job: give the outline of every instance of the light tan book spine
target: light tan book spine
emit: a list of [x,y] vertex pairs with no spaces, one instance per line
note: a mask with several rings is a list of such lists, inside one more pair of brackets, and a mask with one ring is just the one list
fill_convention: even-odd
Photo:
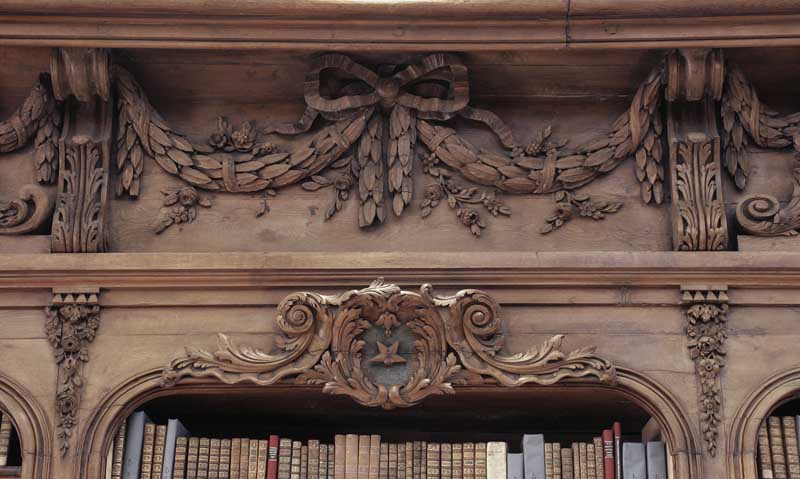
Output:
[[335,457],[335,449],[333,444],[328,444],[328,475],[327,479],[334,479]]
[[413,479],[414,468],[413,467],[413,442],[406,442],[404,448],[405,446],[405,461],[404,459],[405,477],[407,479]]
[[334,465],[333,469],[334,479],[345,479],[346,448],[346,436],[342,434],[337,434],[334,438]]
[[545,479],[553,479],[554,461],[552,443],[544,443],[544,452],[545,474]]
[[219,479],[231,479],[231,470],[232,462],[231,464],[232,450],[232,439],[222,439],[220,445],[219,470]]
[[427,479],[427,441],[421,441],[421,458],[420,460],[421,464],[420,479]]
[[594,437],[593,440],[594,457],[595,467],[595,474],[597,479],[604,479],[605,477],[604,466],[602,437]]
[[561,448],[561,463],[562,479],[575,479],[573,467],[573,453],[571,448]]
[[586,444],[586,456],[587,472],[586,479],[597,479],[596,473],[595,460],[595,447],[593,443]]
[[768,426],[769,440],[771,449],[773,469],[775,479],[788,479],[785,452],[783,442],[783,436],[780,417],[771,416],[768,420]]
[[584,479],[581,474],[580,463],[579,443],[571,443],[572,455],[572,467],[574,479]]
[[199,438],[195,437],[190,437],[188,443],[186,465],[186,479],[197,479],[197,473],[199,453]]
[[579,453],[580,469],[580,475],[581,479],[588,479],[588,464],[587,443],[579,443],[578,448]]
[[319,466],[320,444],[319,440],[311,439],[307,441],[307,479],[319,479]]
[[241,438],[240,453],[238,458],[239,466],[239,479],[248,479],[249,465],[249,454],[250,442],[249,438]]
[[239,476],[242,438],[233,438],[231,442],[230,461],[229,474],[230,479],[240,479]]
[[475,479],[487,479],[487,465],[486,461],[487,455],[487,443],[480,442],[475,444],[475,464],[474,469]]
[[300,479],[300,474],[302,455],[302,443],[299,441],[292,441],[291,469],[291,479]]
[[388,450],[388,456],[387,479],[398,479],[398,444],[394,443],[387,444]]
[[123,459],[124,459],[124,449],[126,429],[126,422],[123,422],[119,429],[114,441],[114,447],[112,459],[111,474],[111,479],[121,479]]
[[279,442],[278,465],[278,470],[277,475],[278,479],[291,479],[291,468],[292,446],[292,440],[287,438],[280,438]]
[[420,441],[413,441],[413,446],[412,455],[413,479],[420,479],[423,466],[422,462],[421,443]]
[[208,479],[209,467],[210,443],[210,438],[200,438],[198,452],[198,460],[197,475],[198,479]]
[[369,479],[370,449],[370,435],[359,435],[358,438],[357,479]]
[[258,440],[253,439],[249,441],[248,454],[248,458],[247,479],[257,479],[258,469]]
[[209,451],[208,474],[208,479],[219,479],[220,455],[221,443],[220,439],[216,438],[210,439]]
[[463,445],[460,443],[452,444],[452,479],[463,479]]
[[153,453],[153,462],[151,476],[154,479],[160,479],[163,471],[165,446],[166,442],[166,433],[167,425],[156,425],[156,430]]
[[381,435],[370,435],[370,448],[369,455],[368,478],[371,479],[378,479],[380,470],[380,459]]
[[440,446],[440,467],[439,465],[440,475],[441,479],[452,479],[453,462],[453,458],[452,445],[447,443],[442,443]]
[[359,445],[359,439],[358,435],[352,434],[346,434],[345,457],[345,479],[356,479],[358,475]]
[[493,442],[487,442],[486,453],[486,461],[487,479],[507,479],[507,457],[508,451],[506,442]]
[[800,479],[800,451],[798,451],[798,442],[796,425],[794,416],[787,416],[782,418],[784,446],[786,459],[787,475],[789,479]]
[[153,452],[154,446],[156,425],[152,423],[146,423],[144,429],[144,434],[141,459],[140,474],[140,479],[152,479],[152,474]]
[[774,479],[773,470],[767,425],[767,421],[763,421],[759,429],[758,438],[759,461],[761,474],[760,479]]
[[397,479],[406,479],[407,475],[406,466],[407,468],[406,454],[407,454],[406,450],[407,446],[406,443],[398,443],[397,446]]
[[551,443],[552,450],[553,454],[553,479],[562,479],[561,450],[560,443]]
[[0,466],[6,466],[8,462],[8,458],[11,435],[13,425],[10,416],[6,414],[0,414]]
[[186,479],[186,469],[188,446],[188,438],[182,436],[176,438],[176,442],[173,467],[172,479]]
[[267,439],[257,440],[257,458],[256,479],[266,479],[267,471],[267,466],[269,443]]
[[440,479],[440,443],[427,443],[426,452],[426,471],[428,479]]
[[328,445],[320,443],[319,446],[318,469],[317,476],[315,476],[319,479],[327,479],[328,469]]
[[463,453],[463,458],[462,479],[475,479],[475,443],[465,443],[462,445]]
[[308,449],[307,445],[301,445],[300,466],[300,479],[308,479]]
[[380,445],[379,464],[378,479],[388,479],[389,474],[388,471],[389,452],[388,449],[389,444],[385,443],[381,443]]

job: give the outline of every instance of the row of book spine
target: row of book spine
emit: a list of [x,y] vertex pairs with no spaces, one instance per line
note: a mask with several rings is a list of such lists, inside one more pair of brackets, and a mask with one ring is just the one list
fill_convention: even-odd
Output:
[[13,432],[13,424],[10,415],[0,412],[0,466],[4,466],[8,465],[10,444],[11,444],[11,439]]
[[179,420],[170,419],[166,425],[156,425],[142,412],[137,412],[120,428],[109,455],[108,479],[663,479],[667,478],[664,443],[655,442],[644,444],[621,443],[619,423],[589,443],[572,443],[570,448],[562,448],[559,443],[545,442],[543,434],[525,434],[520,447],[521,453],[510,453],[506,442],[446,443],[420,441],[398,442],[383,442],[380,435],[336,434],[332,444],[313,439],[305,443],[276,435],[256,439],[250,438],[225,439],[191,436]]
[[759,430],[758,443],[759,472],[761,479],[800,479],[800,452],[798,448],[800,425],[800,416],[770,416],[762,424]]

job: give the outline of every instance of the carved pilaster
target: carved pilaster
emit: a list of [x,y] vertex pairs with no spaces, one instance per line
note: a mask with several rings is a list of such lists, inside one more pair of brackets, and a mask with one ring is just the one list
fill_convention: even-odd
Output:
[[668,84],[665,92],[668,102],[668,139],[669,143],[672,204],[673,249],[681,251],[725,250],[728,246],[728,231],[721,184],[721,159],[720,138],[716,124],[715,102],[721,97],[724,74],[722,55],[719,50],[703,49],[689,49],[672,52],[667,59]]
[[709,454],[715,456],[717,447],[718,429],[721,420],[722,406],[720,372],[724,364],[725,349],[724,344],[727,337],[727,324],[728,304],[727,285],[685,285],[681,287],[687,321],[686,332],[688,339],[688,349],[693,360],[700,387],[700,408],[701,430]]
[[65,101],[65,109],[63,130],[59,142],[59,163],[58,194],[51,235],[51,251],[56,252],[102,252],[107,249],[105,228],[108,197],[112,118],[111,87],[108,52],[100,49],[74,48],[54,49],[51,59],[51,67],[53,91],[56,98]]
[[62,455],[67,454],[73,430],[77,424],[78,411],[85,380],[82,373],[83,365],[89,361],[88,347],[95,337],[100,321],[99,288],[73,288],[68,290],[54,290],[51,304],[46,308],[47,320],[45,326],[47,337],[53,348],[58,370],[56,397],[56,415],[57,437]]

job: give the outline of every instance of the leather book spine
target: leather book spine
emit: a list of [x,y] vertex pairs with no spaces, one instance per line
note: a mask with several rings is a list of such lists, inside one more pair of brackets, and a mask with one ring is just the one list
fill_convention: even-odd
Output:
[[399,443],[397,446],[398,455],[397,464],[397,479],[406,479],[408,474],[406,469],[408,465],[406,458],[407,451],[406,450],[407,446],[406,443]]
[[153,452],[154,446],[156,425],[152,423],[146,423],[144,429],[144,436],[142,450],[140,474],[140,479],[152,479],[152,474]]
[[378,479],[380,471],[380,459],[381,437],[380,435],[371,435],[369,445],[369,455],[368,478],[371,479]]
[[613,433],[611,429],[607,429],[602,431],[604,467],[604,479],[615,479],[615,465],[614,454]]
[[164,463],[164,457],[166,442],[167,425],[158,425],[156,428],[153,451],[153,462],[151,470],[151,477],[154,479],[161,479]]
[[231,440],[230,462],[229,471],[229,475],[230,479],[239,479],[240,458],[241,454],[241,438],[235,438]]
[[551,443],[551,447],[553,452],[553,479],[562,479],[561,450],[560,443]]
[[413,467],[413,479],[421,479],[421,471],[423,466],[421,460],[422,456],[421,447],[422,442],[418,441],[413,441],[413,451],[412,455]]
[[[124,460],[124,451],[126,428],[126,422],[123,422],[119,429],[114,441],[114,448],[112,460],[112,464],[111,479],[121,479],[122,475],[122,467]],[[0,456],[2,453],[0,450]]]
[[475,464],[474,469],[475,479],[487,479],[487,465],[486,461],[487,455],[487,445],[485,442],[475,443]]
[[596,473],[595,460],[595,452],[593,443],[589,443],[585,445],[586,451],[586,468],[587,472],[586,479],[597,479]]
[[612,427],[614,440],[614,454],[615,472],[617,479],[623,479],[622,456],[622,447],[621,424],[618,422],[614,422]]
[[595,464],[595,475],[597,479],[604,479],[604,471],[603,448],[603,442],[601,437],[594,437],[593,440],[594,460]]
[[334,479],[335,461],[335,449],[333,444],[328,444],[328,455],[327,459],[328,463],[328,472],[327,479]]
[[188,447],[188,438],[184,436],[176,438],[175,456],[174,458],[172,479],[186,479],[186,470]]
[[249,456],[250,440],[247,438],[241,438],[240,451],[238,458],[239,468],[239,479],[248,479],[249,465]]
[[198,456],[197,479],[208,479],[209,471],[210,440],[209,438],[200,438],[198,452]]
[[578,443],[571,443],[572,457],[572,464],[573,474],[575,479],[585,479],[581,476],[579,447]]
[[290,479],[291,475],[291,461],[292,443],[291,439],[285,438],[279,438],[278,459],[278,464],[277,479]]
[[300,479],[308,479],[308,445],[301,445],[300,464]]
[[310,439],[307,443],[307,479],[319,479],[319,467],[320,463],[319,459],[320,453],[320,441],[315,439]]
[[328,445],[323,443],[322,442],[319,446],[318,471],[317,477],[320,479],[327,479],[328,455]]
[[421,454],[420,463],[421,461],[420,474],[420,479],[427,479],[427,441],[421,441],[421,447],[420,445]]
[[587,443],[579,443],[578,446],[580,474],[581,479],[588,479],[588,466]]
[[345,435],[341,434],[337,434],[334,438],[334,460],[333,473],[334,479],[345,479],[346,443]]
[[357,479],[369,479],[370,448],[370,435],[359,435],[358,440],[357,474]]
[[451,444],[445,443],[440,444],[440,463],[439,470],[441,479],[452,479],[452,471],[453,467],[452,462],[452,448]]
[[789,479],[800,479],[800,453],[798,450],[798,439],[794,416],[787,416],[782,418],[784,446],[786,459],[787,474]]
[[299,441],[292,441],[291,466],[291,479],[300,479],[301,475],[302,446],[302,443]]
[[783,442],[783,435],[780,418],[772,416],[768,418],[768,427],[769,439],[771,450],[773,469],[775,479],[788,479],[785,452]]
[[344,475],[345,479],[354,479],[358,478],[359,441],[358,435],[352,434],[346,434],[345,461],[345,471]]
[[760,479],[774,479],[769,438],[766,421],[764,421],[759,429],[758,438],[758,447],[760,470],[761,472]]
[[462,474],[462,479],[475,479],[475,443],[463,443],[462,446],[463,461]]
[[208,475],[208,479],[219,479],[220,458],[221,440],[217,438],[210,439],[209,450]]
[[231,473],[232,442],[231,439],[222,439],[220,442],[219,473],[219,479],[230,479]]
[[552,479],[554,474],[554,466],[553,443],[544,443],[544,452],[545,474],[545,479]]
[[197,471],[199,455],[199,438],[195,437],[190,437],[188,442],[186,464],[186,479],[197,479]]
[[562,479],[575,479],[573,465],[573,454],[571,448],[561,448],[561,461]]
[[459,443],[452,444],[452,479],[463,479],[463,444]]
[[7,465],[12,428],[12,422],[9,415],[4,413],[0,415],[0,466],[4,466]]
[[247,479],[257,479],[258,459],[258,440],[254,439],[249,441],[248,454],[248,458]]
[[426,450],[426,473],[428,479],[440,479],[440,443],[428,443]]
[[398,448],[399,444],[394,443],[390,443],[388,446],[388,462],[387,479],[398,479]]
[[389,461],[388,443],[380,443],[378,479],[388,479],[388,459]]

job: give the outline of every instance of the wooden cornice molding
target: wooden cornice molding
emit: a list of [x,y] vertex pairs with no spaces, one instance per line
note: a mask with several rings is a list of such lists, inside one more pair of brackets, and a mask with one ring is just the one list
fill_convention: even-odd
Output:
[[335,284],[358,284],[369,281],[377,275],[384,275],[401,284],[419,282],[420,278],[448,287],[467,286],[537,286],[556,285],[599,286],[603,285],[674,286],[689,283],[723,283],[735,287],[800,287],[800,253],[697,252],[603,252],[537,253],[518,252],[473,254],[453,252],[419,253],[274,253],[116,253],[94,254],[0,254],[0,289],[67,287],[90,283],[102,288],[158,288],[209,287],[234,288],[292,286],[306,287]]
[[366,49],[419,50],[445,49],[472,50],[552,48],[653,48],[788,45],[800,45],[800,5],[789,0],[765,0],[757,3],[747,0],[675,0],[668,2],[653,0],[536,0],[476,0],[454,3],[442,0],[353,1],[335,0],[264,1],[224,0],[209,3],[196,0],[145,1],[121,0],[110,2],[99,0],[7,0],[0,7],[0,44],[126,48],[260,48],[326,50]]

